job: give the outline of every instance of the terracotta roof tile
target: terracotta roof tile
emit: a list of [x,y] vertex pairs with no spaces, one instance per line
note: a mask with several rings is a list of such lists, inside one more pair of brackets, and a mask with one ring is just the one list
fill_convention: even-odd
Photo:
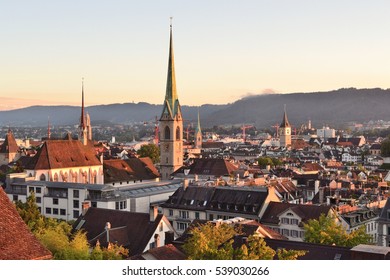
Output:
[[84,146],[80,141],[76,140],[51,140],[43,142],[44,143],[37,153],[25,167],[27,169],[39,170],[40,169],[50,169],[65,168],[85,166],[92,166],[101,165],[100,161],[99,161],[94,152],[94,148],[89,145]]
[[15,207],[9,199],[1,187],[0,188],[0,230],[1,234],[0,243],[0,259],[7,260],[33,260],[52,259],[52,253],[46,249],[31,232],[19,215]]
[[5,140],[4,142],[0,148],[0,153],[17,153],[19,149],[14,136],[11,130],[9,130],[5,138]]

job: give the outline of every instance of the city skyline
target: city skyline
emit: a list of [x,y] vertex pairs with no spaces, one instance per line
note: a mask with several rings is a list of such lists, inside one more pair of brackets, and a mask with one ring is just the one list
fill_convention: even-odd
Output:
[[173,16],[173,33],[178,95],[183,105],[220,104],[229,103],[247,95],[276,92],[281,93],[324,91],[345,87],[368,88],[390,88],[387,75],[390,71],[390,40],[384,29],[390,22],[386,14],[390,4],[384,1],[322,1],[314,3],[307,1],[244,1],[223,1],[182,3],[178,1],[152,1],[139,3],[134,1],[94,2],[17,1],[4,4],[1,12],[0,23],[3,27],[0,32],[2,38],[0,94],[1,101],[0,110],[6,110],[33,105],[79,105],[81,101],[81,78],[85,77],[85,105],[139,102],[161,104],[165,93],[168,48],[169,18]]

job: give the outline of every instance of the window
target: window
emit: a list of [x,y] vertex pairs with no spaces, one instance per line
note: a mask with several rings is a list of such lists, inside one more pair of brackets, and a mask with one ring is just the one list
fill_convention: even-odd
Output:
[[177,224],[177,229],[181,231],[183,231],[187,229],[188,224],[187,223],[183,223],[179,222]]
[[298,231],[296,230],[291,230],[290,234],[291,232],[291,237],[297,238],[298,236]]
[[163,228],[163,223],[162,221],[159,225],[159,231],[162,232],[164,227]]
[[41,193],[41,187],[36,187],[36,193]]
[[152,249],[156,247],[155,242],[151,242],[149,245],[149,249]]
[[41,203],[41,197],[36,197],[36,203]]
[[195,219],[200,219],[200,213],[199,212],[195,212]]
[[282,229],[282,235],[287,236],[289,236],[289,230],[287,229]]
[[79,200],[73,200],[73,208],[79,208]]
[[127,207],[127,201],[117,201],[115,204],[115,209],[118,210],[126,209]]
[[176,140],[180,140],[181,138],[181,131],[179,126],[177,126],[176,131]]
[[290,219],[290,224],[294,225],[298,225],[298,221],[299,223],[298,219]]
[[52,210],[51,212],[51,208],[46,208],[45,211],[46,214],[51,214]]
[[34,187],[29,187],[29,193],[35,192],[34,191]]
[[57,182],[58,182],[58,175],[56,172],[54,176],[54,181]]
[[73,213],[73,218],[77,219],[79,216],[79,211],[78,210],[74,210]]
[[66,214],[66,210],[64,209],[60,209],[60,214],[61,216],[65,216]]
[[13,195],[13,201],[18,201],[18,195]]
[[97,205],[97,202],[91,202],[91,207],[95,207],[96,209]]
[[73,190],[73,197],[75,198],[79,198],[79,190]]
[[281,221],[282,224],[289,224],[289,219],[287,218],[282,218]]
[[304,237],[304,231],[300,231],[299,233],[299,237],[303,239]]
[[209,214],[209,220],[212,220],[210,221],[214,220],[213,215],[214,214]]
[[40,177],[40,181],[46,181],[46,176],[43,174],[41,174]]
[[179,214],[180,218],[187,219],[188,219],[189,215],[189,212],[187,211],[179,211]]
[[54,215],[58,215],[59,211],[59,209],[57,208],[53,208],[53,213]]
[[58,198],[53,198],[53,205],[58,205],[59,203],[59,202]]
[[170,138],[170,130],[168,126],[166,126],[164,132],[164,139],[169,140]]
[[173,210],[171,209],[169,209],[169,216],[173,216]]

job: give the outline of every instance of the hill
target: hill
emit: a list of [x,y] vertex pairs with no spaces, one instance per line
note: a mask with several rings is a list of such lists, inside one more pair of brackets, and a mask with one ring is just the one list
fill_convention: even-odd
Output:
[[[337,126],[349,122],[360,122],[372,120],[389,120],[390,96],[390,89],[385,90],[380,88],[368,89],[345,88],[327,92],[276,94],[265,94],[243,98],[231,104],[221,105],[214,105],[206,104],[199,107],[195,106],[182,106],[183,116],[186,121],[196,122],[198,109],[199,109],[203,128],[215,125],[233,125],[252,124],[259,128],[264,128],[281,122],[285,103],[290,122],[296,126],[311,120],[314,126],[321,126],[325,124]],[[74,125],[79,123],[80,108],[73,106],[33,106],[27,108],[0,112],[0,125],[7,126],[47,126],[48,115],[53,125]],[[98,123],[108,123],[129,124],[137,122],[154,121],[155,116],[160,117],[162,106],[142,102],[140,103],[132,103],[101,105],[87,107],[86,111],[90,114],[92,125]]]

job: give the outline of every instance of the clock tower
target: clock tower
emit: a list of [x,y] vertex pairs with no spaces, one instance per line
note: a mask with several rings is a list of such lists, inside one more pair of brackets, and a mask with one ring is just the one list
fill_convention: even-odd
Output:
[[176,87],[173,47],[172,36],[172,24],[170,24],[170,42],[169,51],[168,68],[166,92],[162,113],[159,121],[160,141],[160,172],[162,176],[162,180],[169,180],[173,172],[180,168],[183,164],[183,124],[181,108],[178,98]]
[[291,127],[288,120],[286,110],[286,106],[284,109],[284,113],[282,122],[279,128],[280,142],[280,146],[283,147],[287,147],[291,146]]

